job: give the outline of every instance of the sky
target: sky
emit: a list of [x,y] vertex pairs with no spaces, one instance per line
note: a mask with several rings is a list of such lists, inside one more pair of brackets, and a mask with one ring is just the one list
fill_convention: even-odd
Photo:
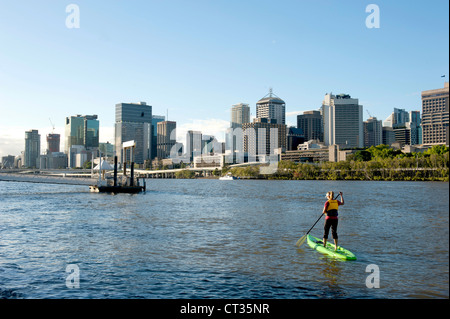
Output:
[[[97,114],[100,122],[100,142],[114,141],[115,104],[145,101],[152,106],[154,115],[168,115],[168,119],[177,122],[177,139],[182,142],[188,129],[199,130],[223,142],[225,129],[229,126],[231,105],[239,103],[249,103],[253,117],[256,112],[256,102],[267,94],[270,89],[286,102],[287,124],[296,126],[296,116],[304,111],[319,109],[326,93],[346,93],[359,100],[364,109],[364,120],[371,115],[383,121],[396,108],[421,111],[421,91],[443,87],[449,76],[449,2],[445,0],[420,1],[388,0],[152,0],[139,1],[127,0],[39,0],[0,0],[0,156],[19,155],[24,148],[25,130],[39,129],[42,151],[46,149],[45,135],[52,132],[59,133],[63,142],[65,117],[79,114]],[[375,12],[365,10],[369,4],[376,4],[379,9],[379,28],[367,28],[366,19],[374,17]],[[72,29],[75,11],[65,10],[73,3],[79,10],[79,26]]]

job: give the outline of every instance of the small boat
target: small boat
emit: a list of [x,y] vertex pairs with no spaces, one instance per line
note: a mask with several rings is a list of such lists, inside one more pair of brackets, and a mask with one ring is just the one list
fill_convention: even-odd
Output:
[[233,176],[232,177],[231,173],[230,173],[226,174],[226,175],[219,178],[219,180],[234,180],[237,178]]
[[327,242],[327,246],[325,247],[324,247],[322,240],[308,234],[307,237],[307,241],[309,246],[314,249],[324,254],[325,254],[345,260],[356,260],[356,256],[350,251],[342,247],[338,246],[338,248],[335,252],[335,247],[334,243]]

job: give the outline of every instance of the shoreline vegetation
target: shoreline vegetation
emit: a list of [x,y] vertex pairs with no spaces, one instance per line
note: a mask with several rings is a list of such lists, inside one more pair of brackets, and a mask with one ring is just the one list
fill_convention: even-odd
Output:
[[[449,181],[449,148],[441,145],[434,146],[423,153],[419,152],[405,153],[399,150],[394,150],[385,144],[356,151],[346,161],[334,162],[306,163],[297,163],[290,161],[280,161],[274,171],[270,174],[261,174],[260,168],[269,166],[265,164],[251,166],[230,168],[229,166],[225,166],[222,171],[218,170],[212,174],[216,177],[229,173],[238,178],[247,179],[290,180],[353,180],[376,181]],[[195,173],[188,170],[177,172],[176,178],[196,178]]]

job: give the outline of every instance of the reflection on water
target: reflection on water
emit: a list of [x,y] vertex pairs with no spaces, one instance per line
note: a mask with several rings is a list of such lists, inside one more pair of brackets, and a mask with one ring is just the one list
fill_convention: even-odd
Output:
[[[440,238],[448,238],[448,183],[325,181],[238,181],[226,182],[215,180],[147,180],[147,193],[135,195],[123,194],[113,195],[89,193],[84,186],[26,184],[2,182],[0,186],[0,288],[1,298],[448,298],[448,242],[430,241],[430,234],[439,234]],[[294,245],[319,217],[328,190],[343,191],[346,204],[340,208],[339,244],[357,254],[357,261],[337,261],[312,249],[306,244],[299,248]],[[80,270],[80,289],[68,289],[65,285],[67,264],[76,264]],[[378,264],[381,273],[379,289],[368,289],[365,284],[368,264]],[[323,220],[316,225],[310,234],[322,237]]]

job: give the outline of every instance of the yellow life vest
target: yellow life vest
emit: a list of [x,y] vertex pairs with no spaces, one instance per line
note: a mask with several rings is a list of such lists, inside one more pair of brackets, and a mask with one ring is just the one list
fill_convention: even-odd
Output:
[[328,200],[328,205],[326,213],[327,213],[327,216],[338,216],[338,206],[339,208],[338,201],[336,200]]

